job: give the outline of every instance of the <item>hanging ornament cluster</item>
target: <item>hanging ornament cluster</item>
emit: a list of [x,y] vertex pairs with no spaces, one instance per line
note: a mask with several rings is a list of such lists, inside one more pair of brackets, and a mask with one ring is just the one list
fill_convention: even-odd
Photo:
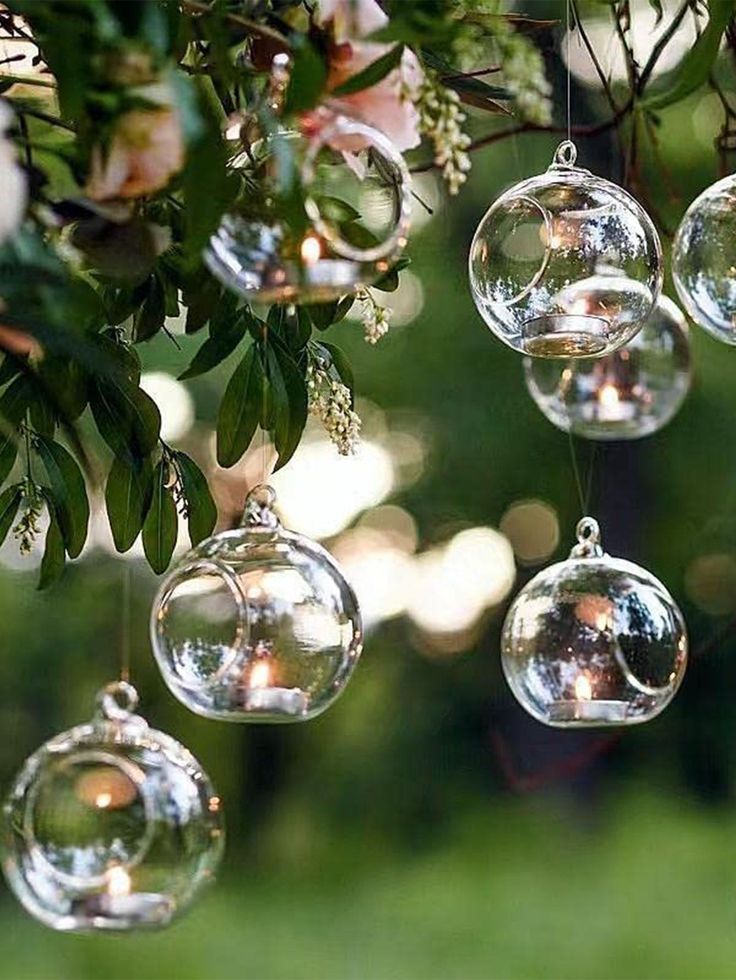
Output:
[[299,721],[311,718],[325,710],[344,689],[360,656],[363,638],[361,619],[356,597],[331,556],[319,544],[282,527],[274,511],[275,492],[264,484],[253,489],[247,497],[242,527],[215,534],[190,552],[164,581],[152,608],[151,643],[165,682],[175,697],[197,714],[225,721]]
[[602,551],[598,523],[587,516],[577,526],[578,542],[567,559],[539,572],[521,591],[509,609],[502,631],[502,664],[507,681],[520,704],[537,720],[555,727],[628,725],[647,721],[661,712],[670,703],[682,680],[687,662],[687,639],[683,617],[669,592],[651,573],[631,562],[609,556]]
[[494,334],[513,349],[538,357],[586,357],[607,354],[629,342],[650,313],[660,293],[663,274],[659,237],[650,218],[634,198],[616,184],[575,166],[577,152],[574,144],[567,140],[558,147],[548,171],[513,186],[496,200],[479,223],[470,248],[469,272],[472,295],[479,312]]
[[687,323],[681,310],[663,294],[644,325],[628,344],[614,352],[599,358],[556,359],[524,358],[526,386],[534,401],[544,414],[557,428],[591,440],[636,439],[659,431],[675,416],[689,391],[691,380],[691,362]]
[[138,693],[128,683],[112,683],[100,693],[97,715],[89,722],[54,737],[28,759],[13,784],[4,809],[4,871],[10,887],[27,911],[47,926],[63,931],[126,930],[166,926],[181,913],[213,876],[223,852],[224,833],[220,802],[199,762],[182,745],[168,735],[150,728],[144,719],[135,713]]

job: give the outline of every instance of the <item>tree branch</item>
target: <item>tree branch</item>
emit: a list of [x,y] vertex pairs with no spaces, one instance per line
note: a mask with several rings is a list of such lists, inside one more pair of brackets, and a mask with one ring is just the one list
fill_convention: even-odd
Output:
[[[222,15],[224,20],[233,25],[241,28],[249,35],[261,37],[273,41],[286,51],[290,51],[290,44],[282,34],[267,26],[234,13],[227,12]],[[203,15],[214,13],[209,5],[199,0],[181,0],[182,10]]]

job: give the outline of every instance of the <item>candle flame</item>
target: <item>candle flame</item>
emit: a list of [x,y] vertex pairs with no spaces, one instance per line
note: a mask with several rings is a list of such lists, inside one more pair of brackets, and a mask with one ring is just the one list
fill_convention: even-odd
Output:
[[618,389],[614,383],[606,382],[601,387],[598,393],[598,400],[601,406],[611,409],[618,407],[620,401],[620,397]]
[[100,809],[105,809],[109,807],[112,802],[112,794],[109,792],[102,792],[96,795],[95,802],[95,806]]
[[264,660],[259,660],[252,667],[250,673],[250,688],[264,688],[270,685],[271,678],[271,674],[268,662]]
[[586,674],[582,673],[577,678],[574,685],[575,696],[578,701],[588,701],[592,699],[592,686],[590,681]]
[[129,895],[131,890],[131,881],[128,873],[122,866],[113,866],[108,871],[106,877],[108,894],[112,897],[120,897]]
[[320,240],[314,235],[309,234],[303,240],[301,246],[301,257],[303,262],[307,265],[312,265],[320,259],[321,253],[321,247]]

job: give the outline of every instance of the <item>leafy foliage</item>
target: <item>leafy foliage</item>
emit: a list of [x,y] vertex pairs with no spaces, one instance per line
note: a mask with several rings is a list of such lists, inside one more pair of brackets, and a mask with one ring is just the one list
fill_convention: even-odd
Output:
[[[143,389],[137,347],[169,333],[175,317],[188,335],[203,335],[197,351],[178,366],[181,381],[202,377],[231,357],[236,365],[221,397],[217,418],[217,462],[232,467],[247,453],[259,429],[268,434],[281,468],[294,456],[310,409],[307,376],[316,357],[354,394],[354,376],[347,356],[324,335],[348,314],[356,295],[351,292],[331,302],[254,309],[220,284],[209,272],[202,254],[225,213],[264,216],[285,229],[284,249],[297,250],[309,226],[298,156],[284,130],[309,127],[332,100],[359,99],[397,73],[406,59],[485,118],[503,113],[517,87],[510,62],[478,71],[462,70],[473,54],[512,51],[507,39],[550,29],[552,23],[502,15],[498,4],[482,0],[381,0],[388,19],[369,41],[381,45],[372,61],[331,89],[334,66],[348,53],[336,22],[320,20],[319,5],[296,0],[251,4],[203,4],[182,0],[139,3],[122,0],[13,0],[0,13],[0,30],[37,46],[36,72],[16,86],[12,60],[0,67],[0,93],[15,109],[15,121],[0,141],[12,140],[28,194],[28,208],[13,234],[0,233],[0,457],[0,539],[20,523],[22,543],[32,542],[42,510],[48,520],[41,584],[49,586],[85,546],[94,480],[89,458],[105,460],[104,499],[115,547],[125,553],[142,532],[146,557],[157,572],[168,567],[182,516],[194,544],[212,532],[218,516],[206,474],[190,455],[162,441],[160,409]],[[649,118],[707,82],[734,11],[734,0],[710,0],[710,21],[672,74],[650,85],[653,63],[632,72],[639,87],[629,105]],[[355,200],[332,190],[328,184],[317,197],[321,213],[353,245],[368,247],[378,242]],[[372,287],[389,294],[397,289],[407,258],[384,270]],[[366,155],[371,174],[391,184],[379,158]],[[286,82],[273,68],[275,54],[291,59]],[[612,14],[626,20],[629,5],[619,5]],[[136,153],[150,144],[158,149],[150,158]],[[649,0],[659,19],[664,15],[660,0]],[[239,142],[222,138],[236,129]]]

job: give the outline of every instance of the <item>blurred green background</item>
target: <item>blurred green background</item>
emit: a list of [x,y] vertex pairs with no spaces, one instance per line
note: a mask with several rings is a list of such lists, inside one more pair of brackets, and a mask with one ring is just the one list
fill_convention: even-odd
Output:
[[[525,134],[475,154],[471,183],[459,199],[447,202],[432,177],[420,177],[418,191],[435,209],[416,223],[410,274],[388,304],[396,307],[394,327],[375,351],[364,344],[358,323],[348,320],[333,332],[355,362],[367,438],[356,461],[340,460],[316,429],[277,483],[285,519],[298,530],[323,538],[343,562],[366,610],[369,629],[364,657],[345,695],[326,715],[307,725],[237,727],[195,718],[170,697],[152,664],[146,629],[156,582],[140,560],[115,558],[100,515],[90,548],[52,592],[36,594],[34,572],[5,546],[0,584],[0,776],[5,787],[25,757],[52,734],[92,715],[95,692],[118,672],[122,635],[124,577],[132,577],[132,671],[149,721],[184,741],[204,763],[225,802],[230,841],[220,880],[187,917],[165,934],[109,938],[56,936],[29,920],[5,890],[0,901],[0,977],[5,978],[356,978],[702,978],[736,976],[736,866],[735,759],[736,618],[736,353],[692,329],[695,385],[678,418],[661,434],[637,443],[604,445],[595,455],[591,510],[601,520],[606,548],[643,564],[666,582],[685,612],[695,656],[677,701],[655,722],[617,735],[559,732],[538,726],[515,704],[501,676],[497,639],[507,602],[537,568],[568,553],[579,512],[568,439],[548,424],[526,395],[519,358],[490,337],[468,295],[465,257],[475,225],[494,196],[509,183],[547,167],[557,138]],[[667,235],[692,197],[720,175],[713,143],[721,122],[716,96],[702,92],[663,115],[656,146],[642,136],[637,184]],[[192,424],[186,397],[172,382],[200,341],[179,336],[180,351],[162,337],[141,351],[179,444],[214,471],[211,434],[216,395],[233,368],[230,364],[188,387],[196,412]],[[247,484],[260,476],[256,453],[233,471],[214,473],[223,524],[235,518]],[[578,141],[582,165],[621,181],[625,171],[612,135]],[[572,99],[578,123],[606,118],[601,93],[575,74]],[[564,82],[552,32],[539,35],[558,93]],[[641,46],[652,45],[647,2],[634,7]],[[560,4],[538,2],[530,12],[558,17]],[[587,473],[591,449],[576,445],[580,466]],[[573,67],[585,61],[573,40]]]

